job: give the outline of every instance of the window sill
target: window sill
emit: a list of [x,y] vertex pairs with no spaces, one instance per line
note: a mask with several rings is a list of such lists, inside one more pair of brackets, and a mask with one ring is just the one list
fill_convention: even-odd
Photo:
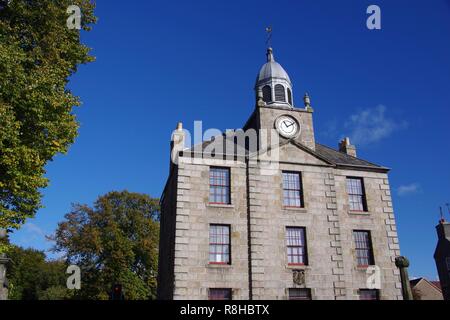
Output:
[[232,268],[232,265],[231,264],[221,263],[208,263],[206,267],[211,268],[226,268],[224,269]]
[[218,208],[234,208],[234,205],[233,204],[229,204],[213,203],[207,203],[206,205],[207,207]]
[[311,268],[307,265],[301,264],[295,265],[297,264],[287,264],[286,267],[287,269],[291,269],[304,270],[310,269]]
[[303,207],[295,207],[283,206],[282,208],[283,210],[294,211],[303,213],[307,213],[307,209]]
[[355,269],[360,271],[364,271],[364,272],[370,267],[374,265],[368,265],[366,266],[356,266],[356,267]]
[[368,216],[371,214],[367,211],[355,211],[349,210],[348,213],[350,215],[357,215],[364,216]]

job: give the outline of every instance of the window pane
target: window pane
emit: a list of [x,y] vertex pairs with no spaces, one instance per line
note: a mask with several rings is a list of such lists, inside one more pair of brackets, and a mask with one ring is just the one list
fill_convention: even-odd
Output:
[[368,231],[354,231],[353,233],[355,244],[357,262],[358,266],[364,266],[373,265],[373,258],[371,245],[370,234]]
[[302,194],[300,177],[300,173],[286,172],[282,172],[283,182],[283,205],[293,207],[302,207],[302,200],[301,202]]
[[275,101],[284,102],[286,102],[285,91],[284,85],[278,84],[276,85],[275,86]]
[[272,100],[272,98],[271,87],[267,85],[265,86],[264,86],[262,90],[263,96],[263,101],[266,102],[271,102]]
[[229,230],[230,226],[222,225],[210,225],[210,229],[209,259],[210,263],[230,263],[230,243]]
[[222,289],[213,288],[209,289],[209,300],[231,300],[232,298],[232,293],[231,289]]
[[210,187],[209,200],[211,203],[230,204],[230,173],[229,168],[216,168],[212,167],[210,170]]
[[378,290],[374,289],[360,289],[359,292],[359,296],[360,300],[379,300],[379,294]]
[[289,290],[289,300],[311,300],[311,291],[310,289],[302,288],[292,288],[290,289]]
[[305,239],[305,229],[303,228],[288,227],[286,230],[287,253],[288,259],[288,264],[306,264],[306,253],[305,246],[306,248]]
[[290,89],[288,88],[287,87],[288,99],[288,103],[292,105],[292,93]]
[[365,210],[364,203],[364,198],[365,196],[363,191],[362,180],[361,178],[347,178],[347,191],[349,198],[349,209],[355,211],[363,211]]

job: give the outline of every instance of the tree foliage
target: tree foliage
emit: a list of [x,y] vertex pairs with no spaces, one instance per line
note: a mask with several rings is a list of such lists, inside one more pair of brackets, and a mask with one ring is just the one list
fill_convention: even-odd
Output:
[[71,299],[72,293],[66,287],[66,266],[65,262],[60,260],[50,261],[46,261],[46,256],[44,252],[32,249],[24,249],[13,245],[9,252],[10,261],[7,266],[7,276],[9,283],[9,299],[14,300],[52,300]]
[[67,263],[78,265],[81,269],[81,290],[77,291],[76,298],[83,299],[107,299],[113,284],[122,284],[126,299],[153,299],[156,295],[156,281],[158,257],[159,229],[159,201],[146,195],[124,191],[122,192],[111,192],[98,198],[93,207],[79,204],[73,205],[72,211],[65,215],[65,220],[59,224],[53,239],[57,241],[54,250],[66,254]]
[[66,11],[69,5],[78,5],[82,13],[81,28],[87,31],[94,22],[94,4],[89,0],[0,0],[0,228],[8,229],[19,228],[28,217],[32,217],[41,206],[41,195],[39,189],[47,186],[48,182],[44,176],[45,172],[44,165],[57,154],[66,152],[77,136],[78,124],[72,110],[74,106],[79,106],[80,100],[67,89],[69,77],[75,73],[80,65],[94,60],[89,54],[89,48],[81,43],[79,30],[68,30],[66,23],[69,16]]

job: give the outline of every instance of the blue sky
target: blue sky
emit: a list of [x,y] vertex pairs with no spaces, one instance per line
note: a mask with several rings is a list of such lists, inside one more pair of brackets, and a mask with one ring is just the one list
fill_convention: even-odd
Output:
[[[265,26],[273,25],[273,43],[275,58],[288,72],[293,83],[294,102],[301,106],[305,90],[310,94],[314,111],[316,141],[335,147],[342,136],[348,135],[354,139],[360,157],[392,168],[390,179],[402,253],[411,260],[410,275],[437,277],[433,256],[436,240],[435,226],[439,220],[438,206],[450,201],[450,129],[450,0],[416,1],[322,1],[313,0],[295,1],[129,1],[125,2],[98,0],[96,14],[100,19],[92,32],[82,34],[83,41],[93,48],[96,62],[79,68],[78,73],[71,78],[70,89],[83,100],[83,106],[75,110],[81,125],[79,136],[67,155],[59,155],[46,168],[51,184],[44,192],[44,208],[19,231],[12,235],[12,242],[23,246],[47,249],[53,244],[45,240],[44,235],[51,234],[74,202],[91,204],[98,196],[112,190],[128,190],[160,197],[168,172],[170,136],[178,121],[183,121],[186,128],[192,130],[194,120],[203,120],[203,128],[233,129],[243,125],[254,108],[254,83],[258,70],[265,61]],[[375,3],[381,7],[382,30],[369,31],[366,27],[366,7]]]

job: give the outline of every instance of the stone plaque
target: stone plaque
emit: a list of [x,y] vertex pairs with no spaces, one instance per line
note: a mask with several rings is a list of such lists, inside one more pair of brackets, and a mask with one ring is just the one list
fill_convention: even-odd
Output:
[[293,280],[294,284],[299,285],[304,285],[305,283],[305,271],[303,270],[293,270]]

